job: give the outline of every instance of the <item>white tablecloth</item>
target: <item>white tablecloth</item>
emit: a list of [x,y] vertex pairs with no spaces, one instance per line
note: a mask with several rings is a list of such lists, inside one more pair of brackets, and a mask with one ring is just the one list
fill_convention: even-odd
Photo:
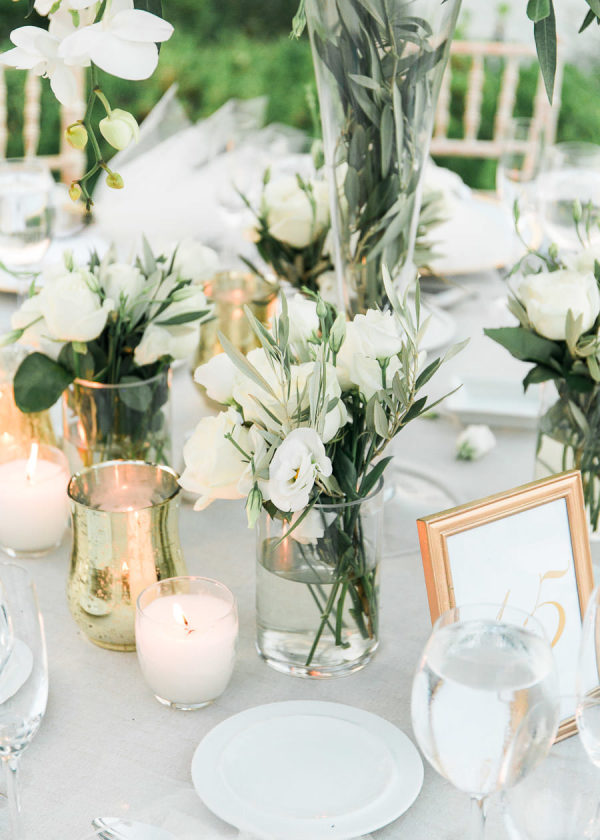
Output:
[[[193,713],[176,712],[158,704],[143,681],[135,653],[111,652],[94,646],[80,632],[68,612],[65,590],[69,561],[69,545],[42,559],[26,561],[36,580],[46,627],[50,678],[49,706],[40,731],[22,758],[22,797],[29,840],[76,840],[84,836],[94,815],[124,815],[169,826],[180,838],[237,837],[238,832],[211,815],[193,792],[189,771],[193,752],[205,734],[225,718],[249,707],[278,700],[307,699],[342,702],[379,714],[412,736],[409,707],[410,688],[415,664],[431,629],[420,555],[399,556],[393,552],[398,535],[389,516],[386,525],[387,550],[382,572],[381,646],[372,662],[360,672],[343,679],[313,682],[277,673],[258,658],[254,646],[254,534],[247,529],[242,503],[217,503],[203,513],[194,513],[188,504],[181,512],[181,540],[190,573],[214,577],[231,587],[239,602],[240,640],[237,664],[229,689],[214,705]],[[422,466],[442,477],[462,502],[529,481],[533,478],[534,431],[496,429],[498,446],[478,463],[456,462],[453,443],[462,425],[455,419],[441,416],[436,420],[419,419],[401,433],[394,448],[402,459]],[[482,334],[482,328],[508,320],[501,303],[506,287],[494,273],[466,281],[474,294],[453,311],[458,324],[457,338],[471,335],[470,347],[446,366],[432,390],[438,392],[455,375],[465,373],[521,380],[523,367]],[[374,833],[375,840],[429,840],[466,837],[469,804],[466,796],[457,792],[426,764],[423,790],[414,805],[394,823]],[[175,371],[173,398],[176,450],[204,409],[186,368]],[[491,803],[489,838],[506,838],[498,805]],[[15,303],[9,295],[0,296],[0,327]],[[574,749],[568,742],[557,749]]]

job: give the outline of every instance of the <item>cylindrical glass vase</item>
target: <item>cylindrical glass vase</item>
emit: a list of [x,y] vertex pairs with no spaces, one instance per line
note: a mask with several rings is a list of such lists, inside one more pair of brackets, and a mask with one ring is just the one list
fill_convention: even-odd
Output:
[[383,481],[370,496],[358,501],[327,505],[315,505],[298,525],[270,517],[264,510],[261,514],[257,535],[257,568],[256,591],[257,646],[259,654],[275,669],[298,676],[317,678],[342,676],[364,667],[374,654],[379,642],[379,565],[382,552]]
[[340,304],[351,314],[363,313],[369,308],[384,305],[386,297],[381,268],[384,263],[395,278],[412,262],[421,202],[420,180],[430,143],[436,104],[460,5],[460,0],[376,0],[306,0],[306,16],[311,42],[319,96],[325,158],[330,188],[333,246]]
[[135,650],[135,603],[141,591],[156,581],[187,574],[179,540],[178,519],[180,492],[177,474],[169,468],[140,462],[114,461],[95,465],[72,477],[68,487],[73,521],[73,543],[67,593],[70,610],[80,629],[97,645],[117,650]]
[[65,391],[63,397],[63,425],[64,449],[73,472],[100,462],[118,459],[147,461],[151,463],[168,464],[171,459],[171,369],[167,368],[152,378],[112,384],[76,379]]

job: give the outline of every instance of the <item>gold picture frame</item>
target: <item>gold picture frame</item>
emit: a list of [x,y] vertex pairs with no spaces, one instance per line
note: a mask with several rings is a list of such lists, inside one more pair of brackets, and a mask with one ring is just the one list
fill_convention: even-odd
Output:
[[[562,694],[574,695],[574,671],[585,608],[593,587],[593,576],[580,471],[569,471],[540,480],[418,520],[417,524],[432,624],[445,611],[463,603],[507,603],[536,615],[548,629],[559,668]],[[574,709],[561,721],[557,741],[568,737],[576,732]]]

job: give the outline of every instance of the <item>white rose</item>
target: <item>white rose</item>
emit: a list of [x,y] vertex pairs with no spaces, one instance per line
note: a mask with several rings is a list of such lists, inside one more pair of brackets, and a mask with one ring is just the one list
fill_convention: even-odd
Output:
[[323,443],[314,429],[300,428],[290,432],[275,452],[269,468],[269,492],[271,501],[280,511],[293,512],[301,510],[308,505],[311,492],[317,478],[330,476],[332,472],[331,460],[327,457]]
[[365,355],[381,360],[386,359],[399,353],[402,348],[402,336],[398,321],[391,311],[386,312],[370,309],[365,315],[357,314],[347,328],[347,333],[358,351]]
[[48,327],[40,309],[40,294],[35,295],[26,299],[21,306],[11,317],[11,329],[23,329],[24,333],[19,340],[21,344],[35,349],[56,360],[64,344],[62,341],[54,340],[50,337]]
[[99,274],[99,282],[107,298],[112,299],[118,305],[122,295],[131,304],[142,294],[146,286],[146,279],[137,267],[124,263],[112,263],[100,267]]
[[239,424],[239,415],[231,409],[214,417],[205,417],[198,424],[194,432],[185,445],[183,453],[185,468],[179,482],[186,491],[200,495],[194,509],[200,510],[206,507],[215,499],[237,499],[242,497],[237,484],[247,468],[247,463],[238,449],[225,435],[231,434],[238,445],[246,452],[249,448],[249,431]]
[[300,186],[295,176],[288,175],[271,181],[265,187],[263,198],[270,234],[275,238],[298,249],[307,247],[322,233],[329,224],[329,205],[327,184],[322,181],[312,181],[312,195],[314,206],[306,193]]
[[83,269],[77,269],[71,272],[65,272],[44,286],[39,294],[39,302],[40,310],[45,319],[50,335],[60,340],[86,342],[97,338],[104,329],[109,313],[115,308],[112,299],[107,299],[102,302],[96,289],[98,284],[94,275]]
[[289,342],[293,345],[304,345],[319,328],[319,319],[316,310],[316,302],[297,293],[288,300],[289,328]]
[[199,338],[199,326],[197,322],[190,324],[185,324],[177,326],[166,327],[151,323],[145,329],[140,342],[134,350],[134,361],[137,366],[142,366],[151,364],[163,357],[170,357],[174,359],[184,359],[191,356],[198,344]]
[[241,377],[236,367],[226,353],[222,352],[214,356],[206,363],[198,367],[194,374],[194,380],[199,384],[205,387],[207,395],[210,399],[223,404],[230,402],[233,398],[234,383]]
[[364,356],[359,353],[351,355],[345,354],[344,358],[338,357],[338,373],[342,390],[348,390],[356,386],[367,402],[378,390],[391,387],[393,376],[401,367],[399,359],[395,356],[390,359],[386,368],[385,382],[383,376],[383,370],[379,361],[375,358]]
[[600,294],[593,272],[581,273],[569,270],[560,270],[555,272],[533,274],[524,278],[519,288],[518,295],[526,309],[528,317],[533,327],[540,335],[553,340],[564,340],[566,336],[566,320],[569,309],[575,318],[582,316],[581,332],[585,332],[592,327],[600,311]]
[[194,284],[202,285],[212,278],[219,271],[220,265],[218,254],[212,249],[193,239],[181,240],[175,251],[174,270],[182,280],[191,280]]
[[496,439],[490,428],[486,425],[469,425],[458,437],[456,443],[456,457],[461,460],[473,460],[481,458],[495,447],[496,443]]
[[[357,315],[346,327],[346,335],[337,357],[337,370],[342,389],[347,390],[356,387],[367,401],[377,391],[385,387],[390,387],[394,375],[400,368],[400,363],[397,355],[402,346],[402,339],[397,321],[392,313],[369,310],[366,315]],[[387,361],[386,374],[384,381],[381,361]]]

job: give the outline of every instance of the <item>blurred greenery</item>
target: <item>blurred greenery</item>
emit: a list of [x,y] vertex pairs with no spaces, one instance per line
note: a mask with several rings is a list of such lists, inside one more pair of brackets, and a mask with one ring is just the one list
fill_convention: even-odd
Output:
[[[152,79],[140,82],[127,82],[102,73],[102,84],[112,104],[129,110],[141,121],[174,81],[179,85],[179,97],[192,120],[207,116],[231,97],[249,98],[265,94],[269,97],[267,120],[286,123],[310,131],[311,123],[306,97],[307,87],[315,89],[312,62],[307,38],[293,42],[288,36],[290,23],[298,0],[254,0],[244,3],[236,0],[167,0],[163,4],[165,17],[175,26],[175,34],[162,47],[159,66]],[[597,143],[600,136],[600,74],[596,68],[587,72],[568,65],[565,72],[558,132],[558,140],[580,139]],[[9,109],[9,155],[18,155],[21,150],[23,73],[7,73]],[[438,161],[456,170],[472,186],[487,189],[494,188],[495,165],[493,161],[450,158]],[[45,80],[43,84],[41,154],[55,150],[58,133],[58,109]],[[494,102],[500,85],[500,67],[492,61],[486,68],[482,114],[481,137],[492,135]],[[25,0],[11,3],[4,0],[0,26],[0,46],[9,48],[9,31],[18,26],[37,22],[34,17],[24,22]],[[467,82],[468,64],[454,74],[451,104],[450,136],[460,136],[460,121]],[[537,67],[532,65],[521,73],[515,114],[524,115],[530,113],[537,76]]]

